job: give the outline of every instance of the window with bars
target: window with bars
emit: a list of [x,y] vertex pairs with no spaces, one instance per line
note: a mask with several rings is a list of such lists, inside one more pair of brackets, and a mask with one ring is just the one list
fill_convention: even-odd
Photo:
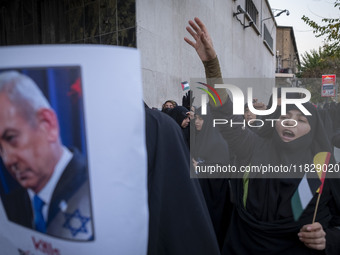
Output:
[[256,24],[257,26],[258,16],[258,11],[255,5],[252,0],[246,0],[246,11],[252,19],[255,25]]

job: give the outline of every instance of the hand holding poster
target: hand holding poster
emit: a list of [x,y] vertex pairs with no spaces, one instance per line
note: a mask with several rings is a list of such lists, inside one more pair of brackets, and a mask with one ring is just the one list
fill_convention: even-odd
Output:
[[[144,114],[142,102],[142,91],[138,52],[133,49],[99,46],[32,46],[30,47],[3,47],[0,51],[1,58],[0,67],[0,132],[2,149],[0,155],[3,162],[0,166],[0,226],[2,230],[0,234],[0,247],[3,254],[94,254],[95,252],[117,254],[145,254],[147,247],[147,233],[148,219],[146,180],[146,154],[144,146]],[[115,114],[123,105],[125,113],[118,116]],[[126,97],[117,96],[117,93],[126,94]],[[120,84],[128,84],[121,89]]]

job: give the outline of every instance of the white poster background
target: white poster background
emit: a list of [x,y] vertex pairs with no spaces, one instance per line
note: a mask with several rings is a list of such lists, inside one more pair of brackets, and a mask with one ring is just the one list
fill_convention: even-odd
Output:
[[81,69],[81,74],[84,105],[88,166],[90,181],[95,240],[88,242],[67,241],[49,236],[29,229],[8,221],[2,204],[0,204],[0,253],[8,255],[19,254],[18,248],[30,255],[37,254],[49,254],[47,250],[43,252],[35,248],[33,239],[37,242],[41,241],[59,250],[59,255],[74,254],[145,254],[147,250],[148,226],[147,185],[147,168],[145,142],[144,109],[142,98],[142,90],[140,60],[139,53],[136,49],[110,46],[93,46],[77,45],[47,46],[36,46],[0,47],[0,68],[18,68],[79,65]]

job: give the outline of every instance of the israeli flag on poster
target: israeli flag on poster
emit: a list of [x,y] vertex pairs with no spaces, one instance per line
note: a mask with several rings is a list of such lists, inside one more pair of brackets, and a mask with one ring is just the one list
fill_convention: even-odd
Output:
[[190,89],[190,86],[188,82],[186,81],[182,82],[181,81],[182,90],[185,91]]

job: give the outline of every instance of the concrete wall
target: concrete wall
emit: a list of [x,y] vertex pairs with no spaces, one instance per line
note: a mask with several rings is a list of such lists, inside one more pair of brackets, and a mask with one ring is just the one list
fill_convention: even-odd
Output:
[[[197,16],[206,24],[214,43],[221,65],[223,77],[244,78],[275,78],[275,64],[274,49],[270,51],[263,42],[263,24],[262,19],[272,16],[267,0],[253,0],[259,13],[256,30],[252,27],[244,28],[233,14],[237,9],[237,5],[241,5],[245,10],[245,0],[136,0],[137,46],[141,51],[144,94],[145,102],[150,106],[160,108],[163,102],[172,98],[180,104],[184,94],[180,85],[181,81],[204,77],[204,69],[194,49],[182,39],[186,36],[190,36],[186,31],[187,21]],[[256,97],[265,102],[271,93],[270,85],[256,85]],[[274,41],[274,47],[276,39],[276,22],[271,18],[264,21],[267,25]],[[244,14],[236,16],[244,23]],[[249,24],[246,19],[245,25]]]

